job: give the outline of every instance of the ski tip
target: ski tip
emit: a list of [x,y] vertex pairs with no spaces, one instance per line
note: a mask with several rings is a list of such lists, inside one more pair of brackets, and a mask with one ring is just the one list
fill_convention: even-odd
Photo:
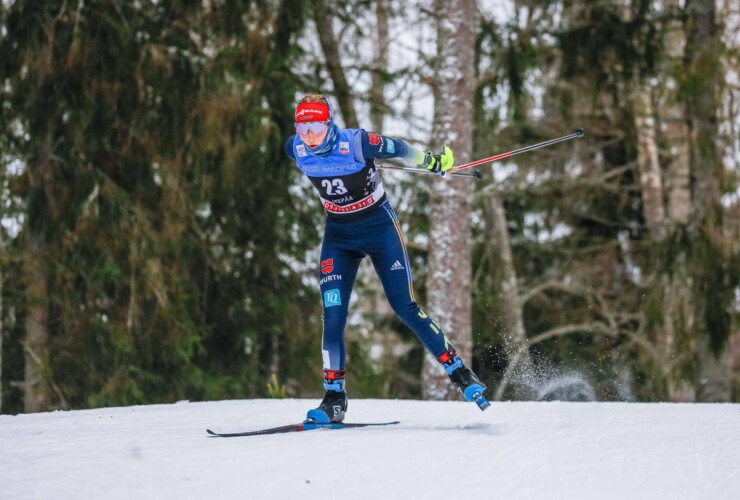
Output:
[[207,433],[212,436],[216,436],[219,435],[215,432],[209,429],[206,429]]
[[583,137],[585,134],[585,132],[583,128],[578,128],[575,132],[575,134],[579,137]]

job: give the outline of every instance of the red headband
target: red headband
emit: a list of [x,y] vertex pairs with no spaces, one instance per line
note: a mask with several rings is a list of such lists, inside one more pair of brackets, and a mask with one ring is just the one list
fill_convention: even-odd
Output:
[[324,122],[330,120],[330,115],[329,108],[326,104],[318,102],[299,103],[295,113],[295,123],[316,122]]

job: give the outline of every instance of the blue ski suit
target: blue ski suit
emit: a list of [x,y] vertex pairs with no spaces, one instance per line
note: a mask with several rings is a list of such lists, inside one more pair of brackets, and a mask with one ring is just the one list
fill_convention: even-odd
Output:
[[286,145],[286,152],[313,184],[327,213],[325,232],[318,271],[323,309],[323,361],[325,378],[328,372],[344,374],[345,362],[344,334],[350,296],[361,260],[366,256],[370,257],[392,308],[399,317],[419,338],[427,350],[437,358],[447,359],[446,352],[454,353],[450,342],[440,327],[422,311],[415,299],[409,259],[399,221],[384,191],[382,181],[373,160],[377,158],[417,158],[421,151],[400,140],[358,129],[339,129],[332,149],[321,155],[314,155],[297,135],[291,136]]

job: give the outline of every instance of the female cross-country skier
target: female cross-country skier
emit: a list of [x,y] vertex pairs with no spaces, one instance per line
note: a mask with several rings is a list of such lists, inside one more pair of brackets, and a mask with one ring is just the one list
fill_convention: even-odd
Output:
[[366,256],[370,257],[392,308],[402,321],[411,329],[445,369],[454,385],[467,400],[483,393],[485,387],[469,368],[465,366],[442,329],[422,311],[415,300],[410,265],[398,219],[386,196],[374,159],[401,158],[410,160],[422,167],[438,173],[448,172],[454,165],[453,151],[446,145],[442,154],[436,155],[418,149],[401,140],[358,129],[339,129],[334,121],[328,100],[323,95],[304,95],[295,111],[296,135],[291,136],[286,143],[286,152],[313,184],[327,213],[320,263],[320,288],[323,305],[323,383],[326,394],[318,407],[308,411],[307,420],[318,423],[341,422],[347,409],[347,397],[345,389],[345,361],[344,332],[351,292],[361,260]]

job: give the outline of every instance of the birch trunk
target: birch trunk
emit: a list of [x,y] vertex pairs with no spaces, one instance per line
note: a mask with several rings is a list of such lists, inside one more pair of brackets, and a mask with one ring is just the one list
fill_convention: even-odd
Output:
[[[668,150],[664,156],[663,177],[664,184],[659,196],[664,219],[661,229],[657,225],[657,221],[649,215],[646,206],[646,218],[653,239],[658,243],[655,267],[659,270],[655,291],[660,297],[660,317],[652,320],[656,346],[663,362],[661,369],[665,379],[666,395],[670,401],[694,401],[695,389],[685,374],[691,365],[694,354],[691,339],[696,323],[692,304],[694,299],[691,285],[689,257],[684,245],[675,242],[685,230],[691,208],[690,180],[690,169],[688,147],[689,140],[685,109],[678,94],[679,83],[674,76],[682,72],[685,52],[685,36],[680,18],[680,6],[677,0],[667,0],[664,6],[664,14],[667,22],[664,28],[663,48],[666,54],[661,73],[662,78],[658,93],[659,106],[649,112],[659,117],[663,137],[668,145]],[[672,259],[667,267],[660,263],[668,255]],[[642,97],[643,107],[653,103]],[[644,159],[640,158],[642,175]],[[635,114],[648,112],[638,109]]]
[[678,92],[679,84],[673,76],[681,69],[685,55],[686,38],[680,18],[680,7],[679,0],[666,0],[665,6],[667,13],[673,13],[669,18],[665,31],[663,48],[666,54],[667,66],[663,72],[668,75],[663,86],[665,90],[661,112],[665,135],[669,148],[669,152],[666,173],[667,210],[669,223],[672,227],[684,225],[688,223],[691,208],[689,142],[689,135],[685,109],[679,101]]
[[[675,81],[665,87],[669,89],[665,108],[661,108],[666,125],[665,130],[671,147],[668,156],[665,189],[658,150],[652,90],[650,83],[639,78],[632,96],[633,111],[637,134],[638,162],[644,217],[651,237],[658,250],[655,265],[661,269],[656,285],[656,290],[660,297],[661,316],[651,322],[656,333],[656,343],[662,359],[661,370],[666,380],[667,398],[672,401],[692,401],[695,396],[692,386],[681,373],[691,357],[691,352],[682,351],[679,345],[687,338],[695,321],[690,307],[692,299],[685,252],[681,249],[675,250],[675,243],[669,236],[675,235],[685,226],[690,204],[688,185],[689,166],[684,114],[677,100]],[[659,264],[665,252],[672,252],[673,260],[667,270]],[[682,54],[682,47],[676,33],[669,31],[666,36],[669,44],[678,43]],[[674,51],[674,64],[682,61],[672,44],[667,50]],[[664,206],[665,192],[668,191],[668,207]],[[669,25],[669,30],[676,28]]]
[[[471,365],[473,348],[470,287],[471,281],[471,249],[470,220],[473,186],[469,179],[449,177],[444,179],[436,177],[431,179],[430,209],[429,268],[427,285],[429,314],[442,328],[466,364]],[[434,11],[437,16],[437,46],[438,64],[435,81],[437,85],[432,140],[433,147],[440,150],[444,143],[454,149],[457,165],[471,160],[472,148],[473,107],[475,87],[474,51],[477,8],[474,0],[456,0],[447,2],[435,0]],[[423,394],[426,399],[446,399],[452,397],[453,393],[447,375],[432,356],[426,354],[423,371]]]
[[652,101],[651,87],[649,82],[641,81],[636,86],[632,97],[634,114],[635,126],[637,132],[638,154],[638,161],[643,209],[646,222],[652,238],[656,241],[662,241],[665,236],[665,212],[663,202],[663,187],[656,136],[654,112]]

